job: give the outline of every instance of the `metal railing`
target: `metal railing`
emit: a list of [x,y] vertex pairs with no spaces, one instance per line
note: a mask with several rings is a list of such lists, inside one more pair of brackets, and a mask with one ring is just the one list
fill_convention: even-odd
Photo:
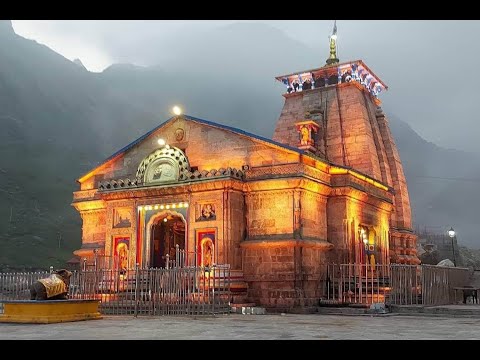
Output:
[[[109,255],[99,254],[95,251],[93,255],[88,258],[83,258],[80,262],[80,268],[84,270],[90,269],[107,269],[118,268],[120,261],[118,255]],[[178,245],[176,245],[174,255],[170,256],[168,253],[165,257],[165,268],[180,267],[184,267],[188,265],[198,265],[196,262],[197,256],[197,252],[187,252],[186,250],[180,249]]]
[[469,271],[467,268],[445,267],[430,265],[422,265],[418,266],[406,265],[391,265],[391,292],[389,298],[389,303],[396,305],[423,305],[428,306],[454,304],[456,303],[455,292],[453,288],[467,285],[469,281]]
[[0,273],[0,300],[15,300],[30,299],[30,286],[34,283],[39,279],[46,278],[51,274],[48,270],[43,272],[28,272],[14,273],[16,272],[8,273]]
[[[99,308],[102,314],[135,315],[204,315],[225,314],[230,312],[230,304],[231,294],[230,290],[231,278],[230,265],[214,265],[210,267],[186,266],[176,266],[184,263],[177,257],[175,262],[167,262],[167,268],[160,268],[142,269],[137,266],[133,269],[92,269],[86,268],[79,271],[74,271],[70,279],[69,292],[69,299],[96,299],[100,301]],[[39,279],[50,276],[51,271],[35,273],[0,273],[0,300],[25,300],[30,299],[30,286]],[[0,306],[0,313],[4,310]]]
[[369,304],[379,302],[384,302],[385,287],[388,287],[388,281],[390,269],[388,265],[376,265],[352,263],[350,264],[328,264],[327,269],[324,293],[328,299],[342,304]]
[[100,311],[104,314],[139,315],[212,315],[230,312],[230,265],[215,265],[210,268],[202,267],[178,267],[145,269],[137,268],[124,271],[116,269],[103,269],[74,272],[70,285],[70,299],[96,299],[100,301]]
[[327,301],[345,305],[354,304],[369,304],[382,302],[395,305],[422,305],[427,306],[453,304],[457,302],[453,288],[466,285],[469,280],[469,270],[465,268],[442,267],[431,265],[411,265],[391,264],[387,265],[353,264],[327,264],[324,293]]

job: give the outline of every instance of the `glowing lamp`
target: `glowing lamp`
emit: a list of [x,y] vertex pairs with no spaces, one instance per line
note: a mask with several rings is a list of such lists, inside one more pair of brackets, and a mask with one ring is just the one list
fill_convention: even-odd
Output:
[[451,239],[452,245],[452,249],[453,261],[455,268],[456,266],[455,249],[454,238],[456,234],[452,226],[449,231],[448,229],[448,234]]
[[158,205],[155,205],[154,208],[156,210],[159,208]]
[[142,206],[138,206],[138,210],[140,211],[144,208]]
[[162,221],[167,222],[168,221],[167,218],[163,218],[165,219]]
[[452,226],[448,232],[449,237],[453,238],[454,236],[455,238],[455,232]]
[[164,205],[160,205],[160,209],[164,210],[162,209],[164,209]]
[[366,246],[368,242],[368,240],[365,236],[363,239],[363,242],[365,245]]
[[182,114],[182,109],[178,106],[174,106],[172,109],[173,114],[178,116]]
[[166,209],[170,209],[170,205],[166,205]]
[[174,204],[173,203],[171,207],[174,209],[176,208],[176,205]]
[[159,139],[158,140],[158,144],[161,146],[165,146],[166,144],[165,140],[161,138]]
[[187,208],[189,206],[188,203],[184,203],[184,207]]

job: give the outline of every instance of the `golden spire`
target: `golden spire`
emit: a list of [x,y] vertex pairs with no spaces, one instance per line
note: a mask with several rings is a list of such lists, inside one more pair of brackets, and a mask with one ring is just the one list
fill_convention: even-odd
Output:
[[335,19],[333,30],[331,35],[329,39],[330,39],[330,55],[326,62],[327,65],[331,65],[334,64],[339,63],[339,59],[337,57],[337,46],[336,42],[337,38],[337,30],[336,21]]

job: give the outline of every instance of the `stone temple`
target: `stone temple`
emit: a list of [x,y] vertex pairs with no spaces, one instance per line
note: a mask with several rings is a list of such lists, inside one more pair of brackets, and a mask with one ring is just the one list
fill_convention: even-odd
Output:
[[248,301],[271,308],[314,305],[323,296],[321,283],[328,263],[419,264],[416,254],[416,237],[412,230],[410,202],[401,160],[378,97],[387,87],[362,60],[340,63],[336,55],[336,28],[330,40],[330,55],[325,66],[276,77],[285,85],[284,104],[271,140],[232,127],[186,115],[174,116],[111,156],[98,166],[79,178],[80,190],[73,193],[73,204],[83,219],[81,248],[73,252],[82,259],[103,256],[107,267],[133,268],[137,264],[141,267],[164,267],[177,248],[186,251],[186,265],[209,266],[216,264],[229,264],[240,283],[244,284]]

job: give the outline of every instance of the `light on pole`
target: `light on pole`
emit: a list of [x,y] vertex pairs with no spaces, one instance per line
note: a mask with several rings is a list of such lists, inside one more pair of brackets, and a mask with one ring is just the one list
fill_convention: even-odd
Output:
[[455,252],[454,245],[454,238],[456,234],[453,228],[452,226],[448,232],[449,237],[451,238],[452,246],[453,261],[455,268],[456,266]]

